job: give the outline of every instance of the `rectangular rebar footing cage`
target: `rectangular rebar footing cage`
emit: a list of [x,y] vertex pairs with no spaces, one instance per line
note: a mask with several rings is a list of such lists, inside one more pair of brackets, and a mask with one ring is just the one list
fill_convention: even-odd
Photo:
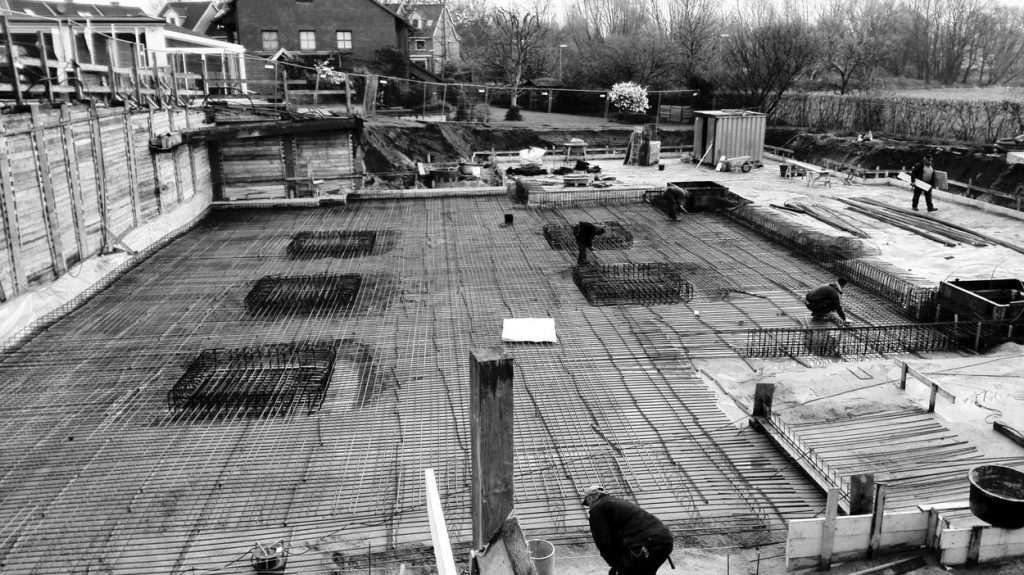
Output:
[[202,351],[168,393],[168,406],[180,415],[185,413],[209,416],[233,416],[237,415],[264,416],[284,415],[297,406],[305,405],[309,414],[318,410],[324,399],[334,367],[337,351],[337,343],[320,341],[235,349],[210,349]]
[[1013,333],[1013,324],[1007,321],[987,321],[983,322],[951,322],[859,327],[794,329],[784,328],[753,330],[748,333],[745,356],[765,358],[815,355],[820,356],[873,356],[905,353],[947,351],[965,348],[978,350],[989,345],[1003,341]]
[[364,230],[354,231],[328,230],[324,231],[303,231],[294,234],[287,248],[287,253],[291,259],[344,258],[350,258],[368,255],[372,252],[377,238],[377,232]]
[[[633,235],[618,222],[614,221],[606,221],[602,223],[606,232],[593,238],[593,250],[623,250],[630,249],[633,244]],[[571,225],[547,224],[543,226],[544,237],[553,249],[566,249],[575,250],[577,246]]]
[[250,314],[287,312],[292,313],[346,309],[356,299],[362,279],[359,274],[348,274],[332,275],[317,275],[285,276],[266,276],[258,280],[245,299],[245,306]]
[[576,284],[591,305],[613,305],[632,304],[645,305],[677,303],[690,300],[693,293],[692,285],[683,278],[678,265],[670,263],[629,264],[573,266],[573,277]]

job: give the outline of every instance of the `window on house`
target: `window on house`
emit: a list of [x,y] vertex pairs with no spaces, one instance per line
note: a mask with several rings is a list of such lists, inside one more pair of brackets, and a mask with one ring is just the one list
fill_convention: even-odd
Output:
[[415,43],[415,49],[418,50],[425,50],[426,48],[426,44],[424,40],[416,40]]
[[421,20],[415,18],[412,22],[414,27],[418,29],[422,29],[422,24]]
[[339,50],[352,50],[352,31],[336,31],[336,48]]
[[261,33],[262,50],[267,51],[275,51],[280,48],[278,36],[278,32],[275,30],[263,30]]
[[303,51],[316,51],[316,44],[315,31],[307,30],[303,30],[299,32],[300,49]]

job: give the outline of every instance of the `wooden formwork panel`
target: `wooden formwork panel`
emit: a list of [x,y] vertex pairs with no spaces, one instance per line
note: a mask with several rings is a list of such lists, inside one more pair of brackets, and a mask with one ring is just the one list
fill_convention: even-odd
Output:
[[[21,238],[21,256],[28,284],[33,285],[48,281],[53,278],[52,260],[50,253],[49,232],[46,222],[35,149],[30,134],[16,134],[8,137],[8,151],[12,169],[13,192]],[[10,130],[26,127],[12,123],[6,127]]]
[[144,114],[133,114],[131,118],[132,142],[135,152],[136,159],[135,164],[137,193],[140,201],[140,212],[144,220],[150,219],[160,214],[160,204],[155,177],[155,171],[149,146],[150,134],[148,116]]
[[91,116],[88,110],[78,110],[71,113],[72,124],[71,128],[78,162],[79,178],[83,203],[82,208],[87,247],[86,254],[90,255],[96,253],[100,250],[102,242],[102,234],[101,229],[102,217],[97,176],[96,155],[97,147],[93,142],[92,125],[87,119]]
[[63,129],[59,127],[60,117],[59,113],[44,115],[46,125],[53,124],[58,127],[44,128],[41,133],[45,148],[45,157],[46,165],[40,176],[49,179],[55,203],[57,224],[62,236],[61,246],[63,251],[61,255],[67,263],[84,259],[84,255],[80,253],[76,237],[77,225],[70,185],[70,177],[67,167],[63,133]]
[[124,124],[120,115],[100,117],[99,124],[103,150],[107,211],[107,227],[116,234],[122,234],[135,226],[133,198],[129,190],[125,193],[117,193],[130,187],[128,159],[124,134]]

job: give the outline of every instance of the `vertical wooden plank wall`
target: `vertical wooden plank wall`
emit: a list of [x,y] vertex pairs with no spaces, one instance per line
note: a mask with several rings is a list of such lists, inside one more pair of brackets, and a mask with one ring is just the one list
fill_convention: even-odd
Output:
[[178,109],[133,113],[121,108],[101,108],[79,106],[56,109],[33,107],[30,113],[5,115],[0,119],[0,302],[51,281],[78,262],[101,252],[107,237],[104,227],[120,235],[191,199],[197,193],[209,191],[212,181],[206,144],[184,145],[169,153],[154,154],[149,147],[151,125],[157,134],[202,124],[203,112]]

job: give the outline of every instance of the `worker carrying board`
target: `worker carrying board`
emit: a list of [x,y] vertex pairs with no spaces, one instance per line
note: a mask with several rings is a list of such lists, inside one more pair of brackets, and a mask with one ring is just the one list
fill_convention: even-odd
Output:
[[673,537],[668,528],[655,516],[633,503],[610,495],[599,485],[592,485],[583,491],[582,505],[587,508],[591,532],[595,543],[602,557],[610,566],[609,575],[654,575],[667,559],[672,566],[670,555],[673,548]]

